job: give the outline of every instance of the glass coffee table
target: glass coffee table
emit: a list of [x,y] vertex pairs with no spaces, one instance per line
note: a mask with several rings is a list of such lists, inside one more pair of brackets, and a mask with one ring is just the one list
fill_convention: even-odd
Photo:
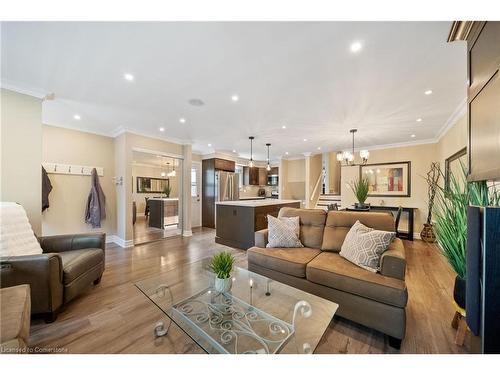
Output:
[[231,354],[256,353],[270,354],[283,353],[313,353],[339,306],[335,303],[241,268],[235,267],[232,273],[232,287],[228,292],[220,293],[214,289],[215,276],[209,269],[210,258],[184,265],[162,274],[136,283],[137,288],[170,318],[170,322],[166,325],[162,322],[157,323],[154,329],[157,336],[167,335],[172,321],[181,329],[205,352]]

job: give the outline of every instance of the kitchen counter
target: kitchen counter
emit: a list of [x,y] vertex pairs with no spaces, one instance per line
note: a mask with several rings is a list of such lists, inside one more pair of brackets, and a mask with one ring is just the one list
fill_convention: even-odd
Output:
[[260,197],[241,197],[239,198],[240,202],[242,200],[259,200],[266,199],[266,197],[264,196]]
[[300,207],[300,200],[283,200],[277,199],[268,198],[264,199],[253,199],[249,200],[229,201],[223,201],[215,203],[218,206],[232,206],[253,207],[258,207],[278,205],[299,204]]
[[281,208],[288,207],[299,208],[301,201],[297,200],[260,199],[258,200],[228,201],[217,202],[216,207],[216,236],[215,241],[225,245],[246,250],[254,245],[255,232],[267,228],[267,215],[277,217]]

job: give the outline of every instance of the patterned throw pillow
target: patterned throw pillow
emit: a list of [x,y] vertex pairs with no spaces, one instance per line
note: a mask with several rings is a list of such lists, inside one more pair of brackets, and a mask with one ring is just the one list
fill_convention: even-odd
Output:
[[358,220],[351,228],[346,236],[341,248],[340,255],[351,262],[363,268],[372,272],[379,272],[379,267],[381,255],[385,252],[391,243],[395,236],[394,232],[375,230],[364,225]]
[[267,248],[294,248],[303,247],[303,246],[299,238],[300,228],[299,217],[288,217],[278,218],[268,215],[268,241]]

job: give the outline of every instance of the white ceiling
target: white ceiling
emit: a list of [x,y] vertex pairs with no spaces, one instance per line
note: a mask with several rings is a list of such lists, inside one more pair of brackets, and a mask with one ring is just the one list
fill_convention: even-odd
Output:
[[[7,23],[2,24],[1,66],[2,86],[10,88],[43,94],[55,92],[56,100],[43,102],[43,122],[52,125],[82,129],[100,134],[113,135],[124,129],[144,134],[193,144],[193,150],[203,153],[236,151],[242,157],[249,157],[249,135],[255,135],[254,158],[262,160],[266,158],[265,143],[270,142],[272,160],[288,151],[290,157],[301,153],[346,149],[352,144],[348,129],[357,127],[356,145],[362,147],[434,140],[466,96],[466,47],[462,42],[445,43],[451,22],[168,22],[151,23],[39,22]],[[358,54],[350,53],[349,46],[354,41],[361,41],[364,49]],[[205,106],[197,107],[187,104],[190,98],[201,98]],[[123,79],[124,72],[136,77],[132,83]],[[237,103],[230,100],[233,93],[241,97]],[[423,95],[426,89],[433,89],[433,95]],[[73,119],[74,113],[82,116],[80,121]],[[188,121],[184,124],[178,123],[181,116]]]

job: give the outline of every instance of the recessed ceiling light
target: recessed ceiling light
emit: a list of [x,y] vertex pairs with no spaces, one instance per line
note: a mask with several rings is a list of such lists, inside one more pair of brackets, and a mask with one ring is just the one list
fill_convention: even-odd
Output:
[[285,152],[286,155],[290,154],[288,153],[290,152]]
[[237,95],[232,95],[231,98],[232,101],[235,102],[239,101],[239,96]]
[[430,95],[434,92],[431,90],[427,90],[423,93],[426,95]]
[[81,118],[82,117],[78,114],[76,114],[72,117],[76,120],[80,120]]
[[417,118],[416,121],[418,122],[422,122],[422,118]]
[[352,43],[351,43],[350,47],[350,51],[353,53],[357,53],[357,52],[361,51],[362,47],[363,47],[361,42],[357,41]]
[[321,147],[316,148],[319,150],[321,150]]
[[414,138],[417,136],[414,134],[412,134],[411,137]]
[[165,128],[164,127],[160,127],[159,130],[160,132],[164,132],[165,130]]
[[212,147],[212,144],[210,143],[209,142],[208,147]]
[[284,125],[283,124],[282,129],[286,129],[286,126]]
[[231,151],[234,153],[236,153],[236,150],[234,149]]
[[303,141],[306,142],[307,140],[307,138],[304,138]]
[[129,73],[125,73],[124,75],[124,79],[128,81],[134,81],[134,77],[133,75]]
[[186,119],[184,118],[180,118],[179,121],[181,123],[186,123]]

